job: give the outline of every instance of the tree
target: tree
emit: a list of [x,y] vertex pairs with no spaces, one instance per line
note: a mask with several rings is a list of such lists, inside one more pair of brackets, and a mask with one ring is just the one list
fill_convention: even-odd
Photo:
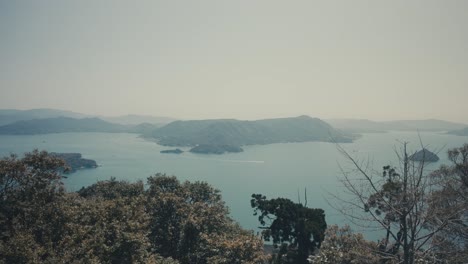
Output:
[[123,181],[117,181],[112,177],[109,181],[102,181],[82,189],[77,193],[71,193],[67,195],[67,213],[70,218],[68,222],[69,228],[68,232],[64,234],[68,239],[63,240],[63,248],[67,249],[61,261],[70,262],[77,259],[94,260],[103,263],[155,263],[159,256],[151,251],[151,244],[148,237],[149,218],[145,211],[143,182],[130,183]]
[[440,220],[445,218],[447,215],[451,216],[445,229],[436,236],[434,244],[435,256],[439,259],[445,259],[451,263],[464,263],[468,257],[468,144],[465,144],[461,147],[448,150],[448,157],[452,164],[442,166],[431,174],[433,180],[436,187],[429,197],[429,213],[434,216],[429,224],[437,226]]
[[143,182],[130,183],[113,179],[98,182],[77,192],[66,193],[61,181],[64,165],[63,161],[44,152],[34,151],[26,154],[21,159],[14,155],[0,160],[0,263],[110,263],[160,263],[164,264],[193,263],[262,264],[265,259],[262,240],[237,225],[228,215],[228,210],[221,198],[220,192],[204,182],[179,182],[176,177],[159,174],[148,178],[148,188],[144,188]]
[[66,216],[64,214],[61,206],[65,195],[60,173],[65,167],[63,160],[50,156],[45,152],[34,151],[30,153],[26,153],[22,159],[13,154],[0,160],[0,258],[9,263],[40,262],[55,254],[57,250],[62,231],[65,227]]
[[325,235],[325,239],[322,244],[320,251],[313,259],[312,263],[322,264],[320,263],[349,264],[353,263],[360,264],[368,264],[379,263],[380,258],[377,245],[375,242],[365,240],[362,234],[358,233],[353,233],[351,229],[348,225],[341,228],[339,228],[336,224],[327,228]]
[[284,198],[279,198],[268,200],[262,194],[252,194],[251,205],[255,210],[254,215],[257,215],[261,225],[265,227],[262,233],[265,240],[269,242],[272,237],[274,245],[281,243],[281,248],[276,258],[276,263],[308,263],[308,257],[318,249],[324,239],[324,233],[326,229],[325,215],[323,209],[312,209]]
[[262,244],[260,239],[243,231],[239,226],[235,225],[233,220],[228,217],[228,210],[221,198],[220,191],[203,182],[189,182],[181,183],[174,177],[167,176],[162,173],[148,178],[147,203],[147,211],[150,216],[150,232],[149,237],[157,252],[163,256],[176,259],[183,263],[216,263],[215,259],[218,263],[263,263],[264,258],[262,250]]
[[375,172],[370,168],[352,157],[340,147],[339,148],[345,156],[354,166],[355,170],[348,172],[343,169],[342,183],[349,194],[345,197],[335,196],[342,205],[336,207],[354,223],[359,225],[372,223],[384,230],[384,235],[378,246],[382,261],[396,261],[407,264],[411,264],[418,260],[427,259],[433,252],[435,238],[445,230],[456,213],[454,212],[444,215],[435,216],[430,209],[430,198],[434,190],[434,183],[425,170],[425,162],[415,162],[408,159],[407,143],[403,143],[401,153],[397,152],[400,163],[400,168],[385,165],[381,174]]

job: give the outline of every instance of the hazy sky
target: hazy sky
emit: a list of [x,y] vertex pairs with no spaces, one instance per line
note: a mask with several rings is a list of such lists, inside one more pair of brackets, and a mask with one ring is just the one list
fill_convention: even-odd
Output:
[[380,120],[434,118],[468,122],[468,1],[411,1],[407,0],[327,1],[238,1],[179,1],[175,0],[159,1],[61,1],[16,1],[0,0],[0,108],[57,108],[92,114],[117,115],[130,113],[169,116],[188,119],[199,118],[230,118],[251,119],[305,114],[322,118],[350,117]]

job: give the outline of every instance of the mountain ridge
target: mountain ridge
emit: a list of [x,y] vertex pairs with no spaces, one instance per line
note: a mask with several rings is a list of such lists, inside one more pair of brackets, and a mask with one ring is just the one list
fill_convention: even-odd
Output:
[[128,132],[129,127],[104,121],[98,118],[85,118],[79,119],[68,117],[56,117],[52,118],[48,118],[27,120],[23,120],[12,123],[6,125],[0,126],[0,134],[9,135],[25,135],[44,134],[55,133],[78,132]]
[[108,122],[126,125],[136,125],[144,123],[163,125],[178,119],[169,117],[165,117],[146,115],[129,114],[120,116],[112,116],[92,115],[86,114],[65,110],[46,108],[38,108],[36,109],[19,110],[17,109],[0,109],[0,126],[10,124],[19,121],[25,121],[39,119],[62,117],[67,117],[80,119],[81,118],[98,118]]

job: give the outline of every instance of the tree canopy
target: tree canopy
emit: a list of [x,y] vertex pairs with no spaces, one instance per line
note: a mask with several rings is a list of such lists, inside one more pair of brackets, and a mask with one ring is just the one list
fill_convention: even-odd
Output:
[[267,200],[266,197],[260,194],[252,194],[251,205],[255,210],[254,215],[258,215],[259,222],[264,227],[263,238],[267,241],[273,240],[275,244],[281,244],[281,248],[277,258],[277,263],[308,263],[308,257],[318,249],[324,239],[324,233],[326,229],[325,214],[322,209],[314,209],[308,208],[301,204],[292,202],[291,200],[283,198],[279,198]]
[[131,183],[113,179],[98,182],[75,192],[68,193],[64,190],[60,174],[64,166],[63,161],[44,152],[34,151],[20,158],[14,155],[0,160],[0,263],[167,263],[262,263],[265,258],[261,239],[241,228],[228,215],[228,210],[221,198],[220,192],[205,182],[180,182],[176,177],[163,174],[157,174],[148,178],[146,187],[142,181]]
[[[346,198],[337,197],[340,204],[337,208],[355,224],[365,226],[371,223],[385,231],[382,238],[378,243],[378,248],[372,252],[377,252],[381,261],[392,263],[400,263],[411,264],[420,262],[441,263],[463,263],[459,257],[466,249],[467,242],[466,237],[467,216],[466,187],[463,182],[468,162],[468,145],[448,151],[449,158],[453,164],[449,166],[443,166],[438,170],[431,172],[425,169],[425,161],[414,161],[410,160],[407,149],[407,143],[403,143],[401,151],[398,155],[400,167],[384,166],[381,174],[377,173],[356,160],[343,150],[343,154],[352,162],[356,169],[350,173],[344,171],[342,181],[348,193]],[[458,259],[453,258],[449,252],[456,254]]]

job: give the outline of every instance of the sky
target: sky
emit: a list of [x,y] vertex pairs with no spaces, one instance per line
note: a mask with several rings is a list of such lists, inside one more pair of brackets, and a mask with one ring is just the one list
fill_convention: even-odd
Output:
[[468,123],[468,1],[399,0],[307,1],[206,0],[128,1],[111,0],[55,1],[16,1],[0,0],[0,108],[30,109],[35,108],[54,108],[98,115],[141,114],[189,119],[224,118],[252,119],[306,115],[322,118],[360,118],[376,120],[419,119],[435,118]]

